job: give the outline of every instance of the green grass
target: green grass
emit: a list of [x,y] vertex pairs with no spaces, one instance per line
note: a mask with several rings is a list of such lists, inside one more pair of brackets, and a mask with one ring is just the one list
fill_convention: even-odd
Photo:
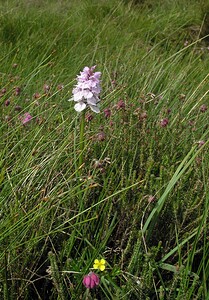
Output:
[[[208,219],[209,199],[208,110],[204,110],[204,104],[208,109],[209,30],[209,7],[206,1],[185,0],[181,1],[120,1],[116,0],[96,1],[85,0],[63,1],[11,1],[0,1],[0,44],[1,48],[0,65],[1,138],[0,169],[0,299],[8,300],[33,299],[160,299],[209,299],[209,262]],[[96,65],[102,76],[101,113],[93,116],[92,121],[84,123],[84,143],[80,136],[81,116],[75,112],[72,102],[66,101],[71,97],[76,75],[86,66]],[[83,277],[91,271],[95,258],[105,258],[107,262],[106,271],[99,272],[100,284],[96,289],[88,291],[82,284]],[[21,117],[28,111],[34,118],[25,126],[21,125]],[[111,117],[105,118],[104,111],[108,107],[111,111]],[[124,101],[126,109],[118,108],[119,99]],[[169,119],[166,127],[161,126],[161,119]],[[49,86],[49,92],[44,91],[44,85]],[[9,98],[10,105],[4,105]],[[206,142],[200,147],[200,141]]]

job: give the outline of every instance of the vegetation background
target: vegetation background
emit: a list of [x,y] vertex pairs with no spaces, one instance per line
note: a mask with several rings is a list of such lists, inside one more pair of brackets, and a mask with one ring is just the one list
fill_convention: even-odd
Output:
[[[169,299],[209,299],[209,228],[208,219],[209,197],[208,113],[209,27],[209,4],[207,0],[146,0],[142,1],[114,0],[44,0],[0,0],[0,107],[1,111],[0,198],[0,299],[9,300],[32,299]],[[75,112],[72,102],[67,101],[71,96],[76,77],[84,66],[97,65],[97,71],[102,71],[101,113],[96,115],[86,110],[84,164],[79,168],[80,145],[79,134],[80,115]],[[106,270],[100,273],[100,284],[95,290],[88,290],[82,284],[83,276],[90,271],[96,258],[105,258],[107,262]],[[29,113],[33,118],[27,124],[23,124],[24,113]]]

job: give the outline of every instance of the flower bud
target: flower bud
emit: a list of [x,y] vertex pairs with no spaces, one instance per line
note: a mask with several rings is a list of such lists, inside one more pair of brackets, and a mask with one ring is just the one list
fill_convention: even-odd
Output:
[[101,131],[101,132],[97,134],[97,141],[102,142],[100,141],[104,141],[106,137],[104,132]]
[[5,106],[9,106],[10,104],[10,99],[7,99],[5,102]]
[[99,285],[100,280],[98,275],[93,272],[88,273],[90,274],[84,276],[83,280],[83,284],[85,287],[90,289],[90,288],[92,289]]
[[92,121],[94,117],[93,116],[92,114],[87,114],[86,117],[86,121],[88,122]]
[[199,141],[198,142],[198,146],[200,147],[204,145],[205,143],[205,141],[201,140]]
[[160,122],[160,126],[162,127],[166,127],[168,125],[169,121],[167,118],[163,118],[165,119],[161,119]]
[[44,84],[43,89],[45,94],[49,93],[50,89],[50,86],[48,84]]
[[27,112],[23,115],[25,116],[20,117],[20,119],[23,125],[24,125],[31,121],[32,119],[32,115],[31,117],[30,113]]
[[120,99],[117,104],[117,106],[116,104],[117,109],[125,109],[125,102],[121,99]]
[[204,113],[207,109],[207,106],[204,104],[200,106],[200,112]]
[[111,110],[109,108],[106,108],[105,110],[104,108],[104,112],[105,118],[109,118],[111,115]]
[[14,109],[16,111],[20,112],[22,110],[21,106],[17,105],[16,105]]
[[21,92],[21,88],[20,87],[16,87],[15,90],[15,95],[18,96],[19,96]]

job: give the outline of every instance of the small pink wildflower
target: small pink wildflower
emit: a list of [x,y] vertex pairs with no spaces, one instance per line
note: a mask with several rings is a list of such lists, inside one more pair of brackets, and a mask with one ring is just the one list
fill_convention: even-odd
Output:
[[0,92],[0,97],[3,97],[6,92],[6,88],[3,88]]
[[111,115],[111,110],[109,108],[106,108],[105,110],[104,108],[104,112],[105,118],[109,118]]
[[97,141],[100,141],[98,142],[103,141],[104,141],[106,137],[104,132],[101,131],[101,132],[97,134]]
[[165,119],[161,119],[160,122],[160,126],[162,127],[166,127],[167,126],[169,122],[168,118],[163,118]]
[[113,127],[114,123],[111,119],[109,123],[110,127]]
[[35,99],[39,99],[41,96],[41,94],[37,92],[33,94],[33,96]]
[[200,112],[204,112],[207,111],[208,107],[204,104],[200,106]]
[[15,95],[18,96],[20,95],[21,89],[20,87],[16,87],[15,90]]
[[5,119],[7,121],[9,121],[13,118],[11,116],[7,115],[6,114]]
[[125,102],[121,99],[120,99],[117,104],[117,106],[116,104],[117,109],[125,109]]
[[94,117],[93,116],[92,114],[87,114],[86,117],[86,121],[88,122],[92,121]]
[[205,141],[201,140],[199,141],[198,142],[198,147],[200,147],[204,145],[205,143]]
[[43,89],[45,94],[48,94],[50,90],[50,86],[48,84],[44,84]]
[[23,117],[21,117],[21,121],[23,125],[24,125],[31,121],[32,119],[32,115],[31,117],[30,113],[26,112],[28,113],[25,113]]
[[64,85],[62,84],[58,84],[57,89],[58,90],[63,90],[64,89]]
[[7,99],[4,104],[6,105],[4,106],[9,106],[10,104],[10,99]]
[[6,92],[6,88],[4,88],[1,90],[1,94],[5,94]]
[[84,276],[83,280],[83,284],[86,288],[91,289],[92,289],[99,285],[100,281],[99,276],[93,272],[88,273],[90,274]]

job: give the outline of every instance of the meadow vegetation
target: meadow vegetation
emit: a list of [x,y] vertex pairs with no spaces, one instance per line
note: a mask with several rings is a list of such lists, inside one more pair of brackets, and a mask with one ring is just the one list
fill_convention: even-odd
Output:
[[[209,300],[209,225],[208,221],[209,195],[208,109],[209,105],[209,6],[206,0],[145,0],[141,1],[97,0],[27,0],[0,0],[0,103],[1,115],[0,136],[0,299],[8,300],[33,299],[45,300],[86,299],[156,299],[161,300],[186,299]],[[84,144],[81,148],[80,129],[81,115],[74,110],[73,103],[66,101],[71,98],[76,76],[84,67],[95,66],[102,74],[101,113],[96,114],[89,110],[85,110]],[[84,277],[93,268],[94,259],[106,259],[105,271],[97,270],[100,282],[95,289],[87,289],[82,282]]]

